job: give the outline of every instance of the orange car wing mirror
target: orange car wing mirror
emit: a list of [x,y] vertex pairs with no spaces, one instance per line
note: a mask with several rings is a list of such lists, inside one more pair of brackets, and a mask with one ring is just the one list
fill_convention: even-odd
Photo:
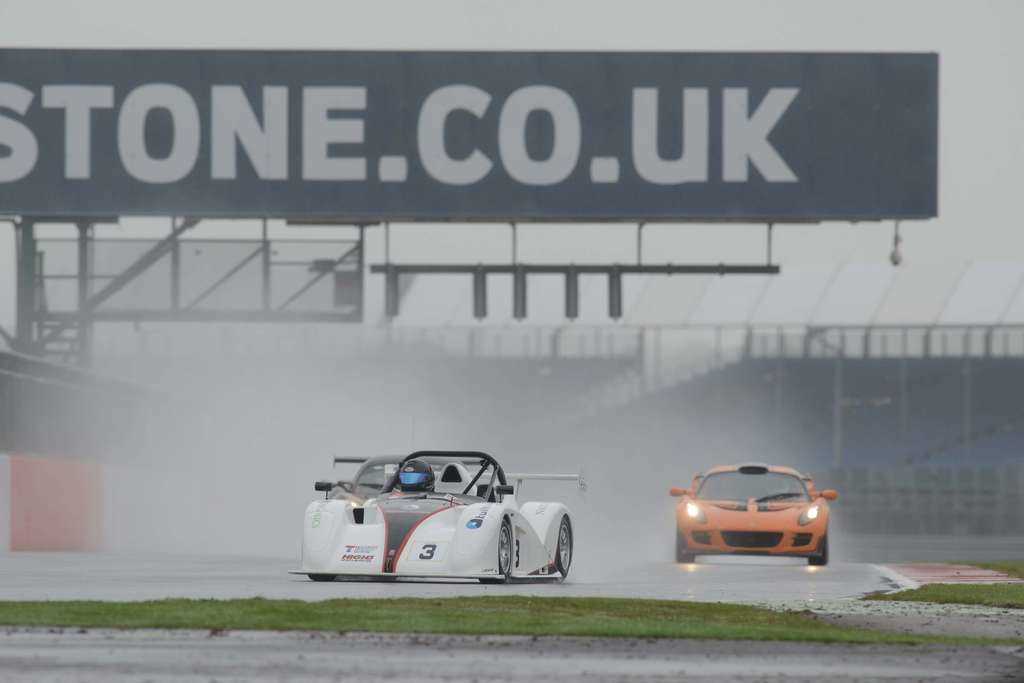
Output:
[[826,489],[821,492],[821,496],[825,499],[829,501],[833,501],[837,500],[838,496],[838,491],[831,489]]
[[677,487],[672,487],[669,492],[671,497],[681,497],[689,494],[689,490],[683,488]]

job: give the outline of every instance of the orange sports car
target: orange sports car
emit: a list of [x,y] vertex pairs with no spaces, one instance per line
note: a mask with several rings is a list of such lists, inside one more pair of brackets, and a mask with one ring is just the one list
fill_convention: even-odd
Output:
[[812,479],[791,468],[754,464],[715,467],[696,476],[690,489],[672,487],[670,495],[681,498],[676,510],[677,527],[676,556],[678,562],[692,562],[697,555],[723,554],[788,556],[806,557],[810,565],[822,566],[828,563],[829,501],[837,500],[836,490],[817,490]]

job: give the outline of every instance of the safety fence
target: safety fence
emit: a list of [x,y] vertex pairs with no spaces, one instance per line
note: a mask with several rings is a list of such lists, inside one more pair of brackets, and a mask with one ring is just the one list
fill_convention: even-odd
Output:
[[[834,505],[843,530],[850,533],[902,535],[907,534],[977,536],[1024,534],[1024,462],[990,466],[971,466],[949,467],[927,466],[883,468],[844,468],[812,473],[819,487],[836,488],[841,497]],[[950,558],[955,556],[955,548],[950,548]]]

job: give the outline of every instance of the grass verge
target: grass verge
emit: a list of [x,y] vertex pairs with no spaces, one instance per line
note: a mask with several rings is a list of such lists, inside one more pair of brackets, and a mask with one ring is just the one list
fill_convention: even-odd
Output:
[[951,604],[977,605],[993,607],[1024,609],[1024,584],[928,584],[916,589],[887,594],[878,593],[867,596],[866,599]]
[[486,597],[429,599],[343,599],[314,602],[263,599],[219,600],[172,599],[146,602],[0,602],[0,624],[19,626],[236,630],[312,630],[338,632],[418,633],[727,639],[880,644],[985,644],[1015,642],[987,639],[921,636],[891,633],[827,624],[805,613],[779,612],[743,605],[626,599],[577,598]]

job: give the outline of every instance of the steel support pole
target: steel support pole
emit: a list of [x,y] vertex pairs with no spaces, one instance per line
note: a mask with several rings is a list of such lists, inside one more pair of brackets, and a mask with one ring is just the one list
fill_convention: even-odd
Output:
[[621,272],[617,269],[613,269],[608,274],[608,314],[610,319],[615,320],[621,319],[623,311],[622,296],[622,279]]
[[565,273],[565,317],[569,320],[574,320],[578,318],[579,304],[579,294],[578,285],[579,281],[578,274],[571,270]]
[[784,362],[780,348],[776,354],[775,362],[773,402],[774,404],[774,426],[776,434],[777,442],[781,446],[783,439],[784,428],[783,411],[783,400]]
[[94,319],[87,303],[91,294],[92,272],[92,242],[93,224],[86,222],[77,223],[78,234],[77,249],[78,264],[77,269],[77,311],[79,315],[77,330],[78,356],[78,365],[87,366],[91,365]]
[[362,321],[365,316],[365,305],[366,273],[365,264],[366,260],[365,249],[365,245],[366,225],[361,223],[358,227],[359,240],[358,265],[358,283],[359,291],[358,295],[359,305],[359,320]]
[[973,406],[973,386],[972,363],[970,357],[964,358],[963,373],[963,441],[965,462],[970,462],[972,454]]
[[18,244],[17,289],[16,300],[16,349],[23,353],[33,353],[35,344],[36,284],[36,242],[34,230],[34,222],[30,219],[24,218],[16,224]]
[[394,268],[389,268],[386,273],[385,278],[385,315],[388,320],[398,317],[400,296],[399,289],[399,271]]
[[905,355],[900,359],[899,370],[899,383],[900,401],[899,408],[900,430],[900,438],[902,443],[906,444],[908,436],[909,416],[909,399],[908,376],[908,363]]
[[177,223],[177,219],[172,216],[171,225],[171,235],[172,243],[170,255],[171,277],[171,306],[172,310],[179,310],[181,306],[181,265],[180,242],[176,233]]
[[836,468],[841,467],[843,463],[843,392],[843,358],[840,354],[835,360],[833,382],[833,463]]
[[268,229],[267,220],[264,216],[262,220],[261,231],[262,256],[261,261],[261,301],[263,310],[268,311],[271,307],[271,298],[272,294],[271,285],[271,253],[270,242],[268,236]]

